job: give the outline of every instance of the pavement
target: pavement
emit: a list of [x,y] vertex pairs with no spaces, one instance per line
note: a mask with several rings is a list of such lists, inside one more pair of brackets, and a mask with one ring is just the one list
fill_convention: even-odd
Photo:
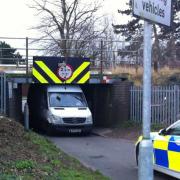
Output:
[[93,128],[92,134],[103,137],[106,137],[104,138],[109,137],[106,135],[112,132],[112,129],[108,128]]
[[[71,137],[73,136],[65,137],[48,137],[58,147],[68,154],[78,159],[82,163],[89,168],[94,170],[98,170],[105,175],[109,177],[113,180],[138,180],[138,170],[136,165],[134,147],[134,142],[128,140],[103,137],[105,132],[108,132],[104,130],[98,135],[94,135],[82,137],[77,136]],[[154,180],[172,180],[173,178],[156,172]]]

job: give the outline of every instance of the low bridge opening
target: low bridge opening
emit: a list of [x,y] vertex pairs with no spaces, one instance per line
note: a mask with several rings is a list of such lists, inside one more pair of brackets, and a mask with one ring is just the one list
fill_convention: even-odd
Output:
[[[88,84],[80,85],[80,86],[84,93],[87,100],[88,105],[92,113],[95,128],[96,127],[111,127],[121,123],[125,121],[129,120],[130,98],[130,93],[129,88],[130,90],[131,83],[127,81],[121,81],[115,84]],[[22,104],[22,98],[23,96],[25,102],[26,100],[27,94],[29,90],[29,86],[31,86],[31,84],[27,85],[28,84],[19,84],[17,89],[15,91],[17,96],[18,93],[19,95],[19,101],[16,97],[16,104],[15,108],[19,107],[19,108],[23,109]],[[17,110],[16,110],[15,111],[16,117],[18,112]]]

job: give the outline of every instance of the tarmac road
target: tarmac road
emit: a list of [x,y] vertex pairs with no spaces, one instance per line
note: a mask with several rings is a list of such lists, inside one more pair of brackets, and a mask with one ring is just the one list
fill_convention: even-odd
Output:
[[[110,177],[113,180],[134,180],[138,179],[138,169],[137,169],[135,160],[134,143],[131,141],[120,139],[106,138],[98,136],[93,135],[86,137],[71,137],[73,136],[66,137],[49,137],[49,139],[57,145],[57,146],[70,155],[73,156],[79,160],[84,164],[89,167],[95,170],[98,170],[105,175]],[[155,180],[173,180],[173,178],[159,173],[155,173]]]

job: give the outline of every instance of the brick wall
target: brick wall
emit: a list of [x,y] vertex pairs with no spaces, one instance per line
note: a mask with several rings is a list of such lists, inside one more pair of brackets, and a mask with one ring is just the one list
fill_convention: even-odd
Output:
[[130,88],[132,84],[132,83],[127,81],[123,81],[113,85],[112,90],[112,95],[111,93],[112,99],[112,111],[111,118],[115,124],[120,124],[121,122],[129,120],[130,112]]
[[95,126],[105,127],[116,126],[116,125],[121,123],[121,122],[129,120],[130,108],[130,89],[131,83],[127,81],[121,81],[117,83],[112,85],[105,84],[101,84],[97,85],[98,84],[83,86],[83,90],[87,99],[89,105],[93,115],[94,123]]

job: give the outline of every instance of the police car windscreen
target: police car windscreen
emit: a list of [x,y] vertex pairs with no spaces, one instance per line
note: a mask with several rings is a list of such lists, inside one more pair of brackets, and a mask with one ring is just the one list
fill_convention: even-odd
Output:
[[64,93],[60,92],[62,93],[51,92],[50,94],[49,92],[49,99],[50,107],[87,107],[87,104],[83,94],[79,92],[69,92]]
[[180,121],[178,121],[178,122],[173,125],[175,126],[173,126],[168,130],[168,134],[173,135],[175,135],[180,136]]

